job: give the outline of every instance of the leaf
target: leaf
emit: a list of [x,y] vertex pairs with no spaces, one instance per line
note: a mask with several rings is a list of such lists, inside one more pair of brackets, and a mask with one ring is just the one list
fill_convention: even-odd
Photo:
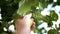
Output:
[[50,16],[46,15],[47,16],[41,16],[41,18],[43,21],[48,23],[50,19]]
[[8,34],[4,32],[3,32],[0,34]]
[[52,21],[49,21],[48,23],[48,27],[52,27],[53,24]]
[[[31,7],[32,6],[36,5],[36,3],[38,1],[34,0],[35,1],[31,0],[25,1],[27,0],[24,1],[21,1],[19,4],[19,8],[17,12],[18,15],[23,16],[27,14],[29,11],[30,13]],[[34,4],[33,5],[33,3],[34,3]]]
[[50,16],[52,21],[57,21],[58,20],[58,16],[56,12],[53,10],[51,11],[50,12]]
[[48,4],[47,2],[39,2],[40,9],[42,6],[43,10],[45,8],[47,8]]
[[45,8],[47,6],[44,5],[42,5],[44,4],[40,2],[40,7]]
[[49,30],[47,34],[57,34],[56,30],[55,29],[51,30],[53,29]]
[[20,3],[18,2],[22,0],[14,0],[14,3]]

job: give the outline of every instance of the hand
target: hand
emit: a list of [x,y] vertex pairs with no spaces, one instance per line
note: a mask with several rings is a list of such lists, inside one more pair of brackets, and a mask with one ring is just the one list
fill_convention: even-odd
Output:
[[[20,18],[15,21],[16,30],[18,31],[22,30],[20,31],[24,30],[22,31],[26,30],[25,34],[26,33],[28,29],[28,32],[30,29],[30,31],[34,29],[35,25],[34,19],[31,19],[32,14],[27,14],[29,15],[25,15],[21,20]],[[32,21],[32,25],[30,27],[30,21]]]

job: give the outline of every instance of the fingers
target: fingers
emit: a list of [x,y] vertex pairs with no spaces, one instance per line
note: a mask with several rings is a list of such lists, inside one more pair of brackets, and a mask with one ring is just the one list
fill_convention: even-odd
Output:
[[23,21],[30,26],[31,19],[32,13],[31,13],[27,15],[26,14],[23,18]]
[[23,19],[27,19],[25,18],[30,19],[32,15],[32,13],[29,14],[24,16]]
[[31,29],[32,31],[35,27],[35,22],[34,22],[31,27]]
[[[22,27],[24,23],[25,24],[29,25],[32,31],[35,27],[35,23],[33,18],[31,18],[32,14],[32,13],[29,14],[24,16],[23,19],[18,19],[15,24],[16,24],[16,26],[18,29],[21,25]],[[32,25],[30,26],[30,20],[32,20]]]
[[32,18],[31,18],[33,26],[34,25],[35,25],[34,19]]
[[31,19],[32,21],[31,29],[32,31],[35,27],[35,23],[33,18]]

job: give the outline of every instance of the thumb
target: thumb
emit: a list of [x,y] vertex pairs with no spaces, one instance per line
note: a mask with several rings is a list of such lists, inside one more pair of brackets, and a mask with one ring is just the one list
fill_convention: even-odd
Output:
[[30,25],[32,13],[29,14],[24,16],[23,19],[25,22],[25,23],[29,24],[30,27]]
[[24,16],[23,19],[27,19],[25,18],[30,19],[32,15],[32,13],[29,14]]

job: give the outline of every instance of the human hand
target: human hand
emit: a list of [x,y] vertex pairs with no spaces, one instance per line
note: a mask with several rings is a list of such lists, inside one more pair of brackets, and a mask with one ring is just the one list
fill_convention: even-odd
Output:
[[[29,30],[31,31],[32,30],[35,28],[35,24],[34,19],[31,18],[32,14],[27,14],[29,15],[25,15],[21,20],[20,18],[15,21],[16,30],[18,30],[18,31],[23,29],[24,30],[28,29]],[[31,26],[30,22],[31,20],[32,24]]]

